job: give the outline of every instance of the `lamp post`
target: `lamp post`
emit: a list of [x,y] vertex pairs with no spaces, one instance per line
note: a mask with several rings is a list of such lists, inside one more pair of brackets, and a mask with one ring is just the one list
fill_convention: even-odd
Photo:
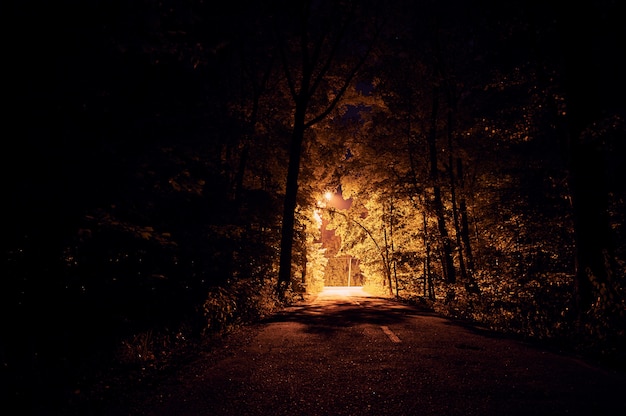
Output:
[[352,286],[351,285],[351,262],[352,258],[349,254],[348,257],[348,287]]

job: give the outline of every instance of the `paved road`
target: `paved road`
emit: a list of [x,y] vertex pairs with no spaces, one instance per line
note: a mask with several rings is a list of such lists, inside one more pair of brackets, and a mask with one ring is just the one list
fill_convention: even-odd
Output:
[[581,415],[590,416],[626,414],[626,375],[594,367],[584,362],[459,325],[419,309],[369,295],[360,288],[328,288],[315,299],[289,308],[256,328],[245,343],[218,357],[210,356],[199,360],[182,373],[141,410],[135,409],[133,414],[158,415],[264,416],[295,415],[482,415]]

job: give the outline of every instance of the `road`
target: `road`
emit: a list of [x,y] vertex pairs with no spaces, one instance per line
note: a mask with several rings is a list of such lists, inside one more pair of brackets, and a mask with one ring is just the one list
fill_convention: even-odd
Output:
[[269,320],[255,327],[246,340],[220,355],[211,354],[199,359],[164,384],[149,402],[128,414],[192,416],[367,415],[499,415],[581,415],[590,416],[626,414],[625,374],[593,366],[583,361],[465,326],[425,311],[371,295],[357,288],[328,288],[315,298],[286,309]]

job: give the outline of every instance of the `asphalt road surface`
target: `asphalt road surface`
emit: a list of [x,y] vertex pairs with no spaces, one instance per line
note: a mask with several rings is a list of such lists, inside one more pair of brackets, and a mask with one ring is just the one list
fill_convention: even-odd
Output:
[[149,401],[127,414],[192,416],[367,415],[496,415],[500,416],[521,415],[626,415],[626,375],[592,365],[576,358],[562,355],[461,325],[420,309],[369,295],[360,288],[328,288],[314,299],[289,308],[250,330],[246,339],[237,345],[225,345],[226,352],[200,358],[164,384]]

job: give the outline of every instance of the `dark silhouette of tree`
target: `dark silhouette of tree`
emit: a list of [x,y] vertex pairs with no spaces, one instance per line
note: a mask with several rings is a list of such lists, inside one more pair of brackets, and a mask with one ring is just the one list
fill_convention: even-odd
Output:
[[610,297],[614,301],[619,299],[617,277],[619,272],[615,259],[615,239],[609,220],[609,181],[607,168],[606,147],[611,133],[602,127],[612,117],[624,118],[623,95],[625,91],[623,76],[624,62],[616,58],[625,47],[623,24],[615,20],[618,14],[616,2],[605,1],[601,2],[583,2],[558,14],[560,34],[564,55],[564,73],[569,129],[568,151],[576,246],[576,293],[579,318],[588,313],[596,299]]

